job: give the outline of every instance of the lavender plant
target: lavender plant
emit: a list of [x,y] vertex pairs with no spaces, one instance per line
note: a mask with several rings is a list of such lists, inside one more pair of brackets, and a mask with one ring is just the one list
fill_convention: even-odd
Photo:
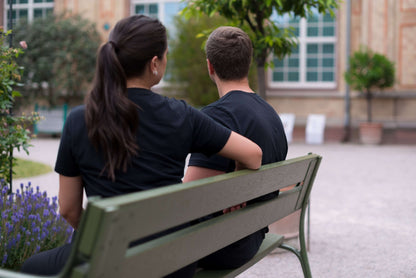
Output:
[[46,192],[40,192],[38,187],[34,190],[29,182],[28,186],[21,185],[21,190],[17,189],[16,193],[8,194],[8,186],[4,185],[4,181],[0,181],[1,185],[0,206],[1,215],[0,226],[0,267],[9,269],[18,270],[23,262],[32,255],[39,252],[57,247],[65,243],[70,241],[73,230],[71,226],[61,217],[57,211],[58,207],[57,201],[57,197],[48,197]]

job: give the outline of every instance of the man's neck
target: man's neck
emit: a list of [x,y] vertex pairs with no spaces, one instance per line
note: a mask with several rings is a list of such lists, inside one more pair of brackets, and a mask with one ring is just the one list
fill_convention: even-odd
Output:
[[216,83],[218,90],[219,95],[220,99],[222,97],[231,91],[233,91],[237,90],[246,92],[250,93],[254,93],[254,92],[250,87],[247,79],[242,79],[244,80],[223,81],[217,81]]

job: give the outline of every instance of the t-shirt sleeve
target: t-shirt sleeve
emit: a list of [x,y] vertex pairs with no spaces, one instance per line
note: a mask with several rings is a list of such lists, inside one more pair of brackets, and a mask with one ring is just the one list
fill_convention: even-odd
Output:
[[194,108],[190,107],[190,110],[193,127],[193,137],[191,149],[191,152],[197,152],[202,153],[208,156],[218,153],[225,145],[229,138],[232,131],[217,123],[212,119],[203,113],[198,110]]
[[[235,165],[234,161],[219,155],[208,156],[202,153],[196,153],[196,152],[191,155],[188,165],[191,166],[196,166],[216,170],[227,172],[234,171]],[[205,114],[209,116],[217,122],[231,130],[234,130],[238,132],[238,128],[231,117],[224,111],[220,109],[216,109],[208,106],[202,110]]]
[[72,177],[80,175],[80,170],[76,161],[73,151],[73,144],[74,140],[73,136],[74,130],[73,130],[76,123],[76,118],[80,118],[80,115],[76,115],[82,111],[77,110],[71,112],[66,121],[62,133],[55,166],[55,172],[61,175],[66,176]]

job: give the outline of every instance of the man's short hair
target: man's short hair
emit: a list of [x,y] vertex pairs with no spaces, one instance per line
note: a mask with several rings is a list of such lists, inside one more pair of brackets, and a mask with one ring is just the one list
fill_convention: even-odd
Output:
[[223,80],[239,80],[248,76],[248,74],[252,58],[253,48],[252,43],[248,35],[242,30],[236,27],[225,26],[215,29],[208,38],[205,49],[207,58],[213,66],[214,69],[219,78]]

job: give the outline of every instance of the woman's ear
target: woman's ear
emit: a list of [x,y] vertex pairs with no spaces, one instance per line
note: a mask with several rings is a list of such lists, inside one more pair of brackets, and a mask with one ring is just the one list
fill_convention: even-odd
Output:
[[155,72],[157,72],[158,68],[159,58],[156,56],[155,56],[151,59],[150,64],[150,69],[152,73]]

